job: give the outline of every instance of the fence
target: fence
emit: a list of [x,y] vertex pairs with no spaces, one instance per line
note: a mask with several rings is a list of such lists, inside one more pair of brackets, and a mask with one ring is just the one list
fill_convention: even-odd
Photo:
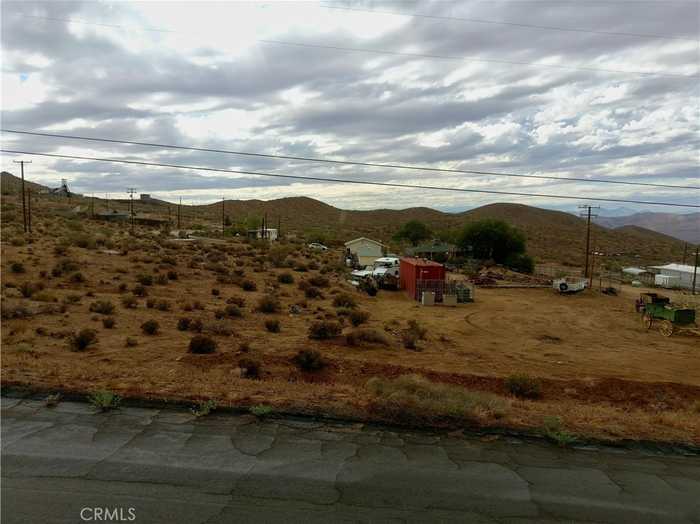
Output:
[[459,303],[473,301],[473,286],[469,285],[462,281],[452,280],[417,280],[414,300],[420,300],[424,291],[435,293],[435,302],[443,302],[443,295],[456,295]]

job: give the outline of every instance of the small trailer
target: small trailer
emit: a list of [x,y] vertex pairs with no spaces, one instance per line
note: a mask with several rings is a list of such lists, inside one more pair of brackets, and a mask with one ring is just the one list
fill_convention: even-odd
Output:
[[588,280],[584,278],[567,277],[553,280],[552,287],[557,291],[562,294],[567,294],[579,292],[584,290],[588,285]]
[[652,328],[654,324],[658,324],[662,335],[669,337],[676,332],[684,331],[686,332],[699,333],[695,321],[696,313],[694,309],[678,307],[672,304],[669,298],[653,293],[642,293],[635,303],[635,309],[640,313],[643,326],[648,330]]

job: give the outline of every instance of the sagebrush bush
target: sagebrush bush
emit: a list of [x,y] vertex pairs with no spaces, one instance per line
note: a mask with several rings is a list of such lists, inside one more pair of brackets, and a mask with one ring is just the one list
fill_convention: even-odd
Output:
[[122,306],[128,309],[133,309],[137,308],[138,304],[138,302],[135,296],[130,295],[126,295],[121,298],[121,302]]
[[281,331],[281,327],[280,322],[278,319],[269,319],[265,321],[265,327],[268,332],[274,333],[278,333]]
[[257,310],[260,312],[267,314],[276,313],[280,311],[281,305],[278,298],[272,295],[266,295],[261,297],[258,303]]
[[312,349],[305,349],[299,351],[295,357],[292,360],[301,370],[310,372],[322,369],[325,365],[325,363],[320,352]]
[[427,329],[422,327],[416,320],[413,319],[408,321],[408,327],[407,332],[411,334],[416,338],[421,340],[425,340],[427,335]]
[[260,377],[261,369],[261,365],[259,361],[254,360],[247,358],[239,360],[239,368],[241,369],[241,373],[242,377],[247,378],[256,379]]
[[304,293],[305,291],[305,297],[310,299],[323,298],[323,295],[319,288],[312,286],[310,286],[305,288]]
[[372,329],[357,329],[352,331],[346,335],[346,340],[348,345],[353,346],[357,345],[363,342],[367,343],[383,345],[389,345],[389,341],[385,334],[379,331]]
[[69,348],[73,351],[79,352],[84,351],[95,344],[97,341],[97,334],[95,330],[85,328],[76,333],[71,334],[68,339]]
[[309,280],[309,283],[313,286],[317,287],[322,288],[328,287],[330,284],[330,282],[328,278],[324,276],[320,275],[314,275],[316,276],[312,276]]
[[370,313],[366,311],[350,311],[349,317],[351,324],[356,327],[367,322],[370,317]]
[[310,339],[325,340],[339,336],[342,331],[342,327],[340,323],[336,321],[331,321],[323,320],[319,321],[313,322],[309,328],[309,333],[308,335]]
[[115,324],[115,319],[112,317],[106,317],[102,319],[103,328],[110,329],[114,328]]
[[194,335],[190,341],[188,349],[188,352],[195,354],[207,354],[214,353],[217,348],[217,342],[212,338],[208,336],[204,335]]
[[12,273],[20,274],[21,273],[25,273],[25,268],[23,263],[19,262],[11,262],[10,265],[10,269]]
[[243,316],[243,314],[240,308],[235,304],[228,304],[224,309],[225,315],[230,318],[239,318]]
[[114,312],[115,308],[114,304],[107,300],[97,300],[90,305],[89,310],[91,312],[97,313],[105,315],[110,315]]
[[279,283],[286,284],[293,284],[294,282],[294,276],[290,273],[286,272],[278,275],[277,279]]
[[178,331],[187,331],[190,327],[192,320],[188,317],[183,317],[178,320],[177,327]]
[[245,298],[237,296],[230,296],[226,301],[227,304],[231,304],[235,305],[240,308],[243,308],[245,305]]
[[352,309],[357,306],[355,298],[350,295],[346,293],[340,293],[334,297],[333,302],[333,306],[338,308],[339,307]]
[[141,325],[141,329],[144,334],[150,335],[154,335],[158,334],[160,327],[158,322],[154,319],[150,319],[145,322]]
[[246,279],[241,282],[241,288],[245,291],[251,292],[257,290],[257,286],[254,280]]
[[541,397],[541,384],[539,380],[524,374],[514,374],[506,378],[505,382],[505,386],[508,391],[509,392],[517,397],[521,398],[536,399]]
[[145,286],[141,284],[136,284],[132,289],[133,296],[144,297],[148,295],[148,291],[146,287]]
[[137,280],[140,285],[145,286],[152,286],[153,284],[153,276],[147,274],[137,275]]
[[169,311],[172,309],[171,304],[168,300],[163,299],[156,301],[155,307],[157,310],[162,311]]

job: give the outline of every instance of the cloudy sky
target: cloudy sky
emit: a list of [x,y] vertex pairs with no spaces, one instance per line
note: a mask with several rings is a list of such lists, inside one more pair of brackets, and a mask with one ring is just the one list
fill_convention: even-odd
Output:
[[[338,3],[329,2],[2,2],[2,128],[277,154],[474,170],[700,186],[700,2],[538,0]],[[168,199],[207,203],[220,198],[267,199],[303,194],[345,208],[429,206],[446,210],[462,210],[500,200],[571,210],[578,202],[326,183],[34,157],[27,178],[53,186],[66,177],[75,191],[124,197],[127,186]],[[3,148],[39,152],[121,158],[239,170],[452,187],[700,204],[700,191],[518,178],[367,168],[2,134]],[[608,203],[603,210],[643,209],[636,205]],[[2,169],[16,172],[12,155],[2,155]],[[656,211],[680,211],[684,209],[646,207]]]

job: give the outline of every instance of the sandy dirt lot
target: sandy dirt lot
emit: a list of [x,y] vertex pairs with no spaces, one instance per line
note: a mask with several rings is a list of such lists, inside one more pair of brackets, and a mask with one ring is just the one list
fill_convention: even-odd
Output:
[[[228,268],[242,268],[258,289],[244,292],[239,285],[217,282],[217,274],[205,261],[214,244],[164,244],[158,254],[72,247],[66,256],[53,253],[54,239],[44,237],[27,246],[3,245],[3,309],[20,302],[36,314],[26,318],[4,318],[2,332],[2,383],[82,391],[109,389],[124,395],[193,400],[212,399],[227,405],[267,404],[275,408],[368,417],[371,398],[364,385],[373,376],[388,378],[417,373],[439,383],[453,384],[503,397],[508,405],[507,414],[485,424],[536,429],[547,416],[558,416],[577,434],[608,438],[647,438],[700,443],[700,337],[680,335],[666,338],[657,331],[645,332],[633,306],[639,289],[625,288],[620,296],[607,296],[594,291],[563,297],[548,289],[477,289],[476,302],[455,307],[422,307],[399,292],[381,291],[377,297],[367,297],[348,284],[343,273],[328,272],[322,298],[306,299],[297,284],[320,273],[272,267],[261,253],[244,244],[232,243],[238,254],[228,254],[224,264]],[[368,343],[350,347],[343,336],[322,341],[308,339],[308,329],[313,321],[339,318],[331,300],[340,292],[352,293],[360,309],[370,313],[369,321],[361,327],[385,334],[388,345]],[[193,333],[176,329],[179,318],[186,316],[209,323],[231,297],[244,298],[243,317],[220,320],[232,334],[215,336],[219,350],[211,355],[192,355],[186,351]],[[148,299],[169,301],[168,312],[146,307],[147,298],[139,298],[136,309],[122,307],[121,300],[135,286],[137,274],[162,274],[171,269],[178,272],[178,279],[148,287]],[[511,397],[504,386],[504,377],[522,373],[541,380],[542,396],[537,401]],[[98,343],[83,353],[68,350],[65,335],[87,326],[97,331]],[[291,359],[302,349],[318,349],[328,364],[317,373],[301,372]],[[400,337],[411,319],[428,331],[418,350],[404,349]],[[66,275],[51,277],[51,269],[65,256],[76,262],[85,280],[77,283]],[[103,328],[103,315],[88,310],[97,299],[114,303],[114,328]],[[23,282],[39,282],[46,284],[42,300],[22,298],[17,287]],[[274,293],[282,303],[279,313],[265,314],[255,311],[259,299]],[[261,364],[259,380],[241,378],[240,359],[253,359]],[[322,266],[336,260],[336,254],[297,253],[295,257]],[[145,335],[139,326],[151,318],[161,325],[158,335]],[[263,322],[273,318],[280,321],[280,333],[268,333]],[[277,275],[292,272],[294,284],[279,284]],[[8,267],[21,260],[25,272],[13,273]],[[202,310],[183,311],[193,300],[201,302]],[[59,308],[69,295],[77,295],[79,302]],[[126,347],[127,337],[137,341],[136,347]],[[345,321],[344,334],[354,329]]]

